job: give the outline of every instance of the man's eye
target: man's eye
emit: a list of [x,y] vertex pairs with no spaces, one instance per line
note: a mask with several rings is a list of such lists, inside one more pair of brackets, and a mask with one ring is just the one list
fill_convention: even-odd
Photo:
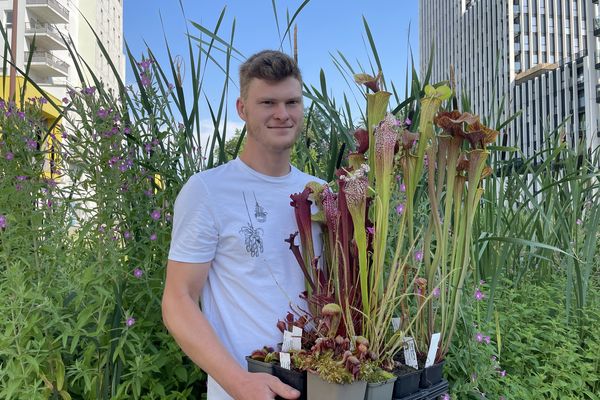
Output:
[[271,101],[263,101],[262,104],[268,105],[272,105],[274,103]]

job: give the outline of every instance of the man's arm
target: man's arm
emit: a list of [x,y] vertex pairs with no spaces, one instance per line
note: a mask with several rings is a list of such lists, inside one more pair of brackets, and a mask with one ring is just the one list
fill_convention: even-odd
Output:
[[210,375],[233,397],[240,400],[260,400],[273,399],[276,394],[287,399],[295,399],[300,395],[297,391],[283,383],[273,376],[261,373],[249,373],[238,364],[223,346],[205,317],[199,307],[199,297],[206,281],[211,263],[185,263],[168,260],[166,280],[162,301],[162,316],[166,327],[184,352],[201,368]]

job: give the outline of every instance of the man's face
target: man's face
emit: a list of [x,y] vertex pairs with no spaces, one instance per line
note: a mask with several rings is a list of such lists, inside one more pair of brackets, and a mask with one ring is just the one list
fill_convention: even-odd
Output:
[[295,77],[289,77],[279,82],[271,82],[255,78],[251,80],[245,98],[239,98],[236,104],[239,116],[246,122],[247,132],[247,145],[255,146],[260,150],[272,153],[280,153],[288,150],[292,147],[302,128],[303,120],[303,113],[302,90],[300,82]]

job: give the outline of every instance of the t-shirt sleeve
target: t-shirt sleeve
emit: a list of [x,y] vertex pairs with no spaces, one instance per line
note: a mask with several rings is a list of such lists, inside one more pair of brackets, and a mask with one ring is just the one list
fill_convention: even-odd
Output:
[[193,263],[202,263],[212,261],[215,255],[218,239],[218,232],[213,214],[210,208],[210,194],[203,180],[197,176],[193,176],[183,187],[178,195],[174,206],[173,225],[170,249],[168,259],[175,261]]

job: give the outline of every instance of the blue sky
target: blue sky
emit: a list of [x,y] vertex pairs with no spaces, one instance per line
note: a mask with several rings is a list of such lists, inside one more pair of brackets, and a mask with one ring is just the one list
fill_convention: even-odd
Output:
[[[362,20],[363,15],[369,24],[379,53],[386,78],[403,91],[407,59],[409,52],[407,47],[410,27],[410,43],[416,63],[418,63],[418,0],[312,0],[305,6],[296,19],[298,30],[299,61],[305,83],[319,86],[319,70],[324,69],[330,93],[341,100],[342,91],[349,93],[350,89],[333,63],[330,53],[335,54],[339,51],[358,69],[358,62],[369,69],[370,51]],[[268,48],[279,48],[280,41],[277,29],[271,0],[182,0],[186,17],[182,15],[178,0],[124,0],[124,37],[137,59],[145,50],[145,41],[156,55],[160,64],[167,62],[162,25],[173,54],[180,54],[186,60],[187,46],[185,34],[186,18],[213,30],[223,7],[227,7],[221,30],[223,35],[229,36],[234,18],[236,26],[234,46],[246,57],[257,51]],[[217,100],[223,83],[223,74],[217,70],[209,68],[206,73],[205,90],[208,97]],[[286,9],[292,15],[303,2],[299,0],[276,0],[281,30],[285,29]],[[231,87],[228,102],[232,108],[238,93],[237,87]],[[190,34],[199,35],[199,31],[190,25]],[[287,40],[282,49],[289,52]],[[128,80],[132,76],[128,66]],[[239,121],[236,114],[230,118]],[[237,70],[238,64],[232,66]],[[187,76],[189,81],[189,65]]]

